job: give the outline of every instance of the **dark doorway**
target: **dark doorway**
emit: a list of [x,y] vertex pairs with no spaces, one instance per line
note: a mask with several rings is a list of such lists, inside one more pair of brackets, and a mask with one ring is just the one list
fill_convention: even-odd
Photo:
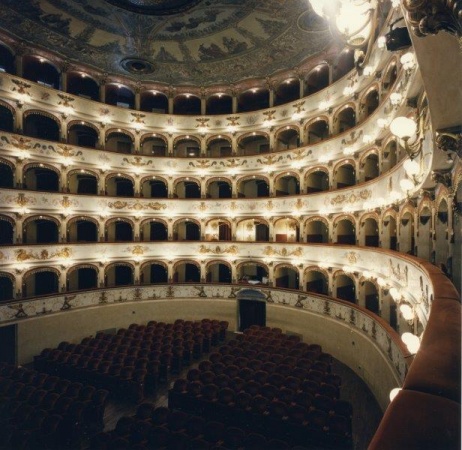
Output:
[[77,224],[77,242],[97,242],[97,229],[96,225],[92,222],[86,221],[78,221]]
[[10,278],[0,276],[0,302],[3,301],[13,300],[13,284]]
[[36,220],[36,243],[58,243],[59,239],[58,234],[58,229],[57,225],[53,222],[48,220],[42,220],[38,219],[40,220]]
[[0,362],[3,362],[16,365],[16,356],[17,346],[16,342],[17,330],[17,325],[10,325],[8,326],[0,327]]
[[0,244],[6,245],[11,244],[13,244],[13,238],[14,240],[13,232],[13,228],[12,224],[6,221],[2,220],[0,220]]
[[152,264],[150,269],[151,283],[167,283],[168,279],[167,272],[166,268],[158,264]]
[[243,331],[253,325],[266,326],[266,304],[264,301],[256,300],[241,299],[239,302],[239,331]]
[[79,175],[77,178],[78,185],[77,192],[79,194],[93,194],[93,195],[97,194],[97,180],[95,177],[91,176]]
[[95,270],[91,268],[82,268],[78,270],[78,289],[81,290],[96,288],[97,286],[97,274]]
[[167,235],[167,230],[166,226],[162,223],[158,222],[151,222],[150,227],[150,241],[166,241],[168,236]]
[[39,272],[35,274],[35,295],[45,295],[49,294],[58,293],[58,279],[57,275],[53,272],[48,272]]
[[379,306],[379,302],[378,295],[376,294],[369,294],[371,295],[366,295],[365,302],[366,309],[376,314],[380,314]]
[[[5,164],[0,163],[0,188],[13,188],[14,186],[14,181],[13,172],[11,167]],[[0,115],[0,124],[2,119]],[[1,125],[0,128],[1,130]]]

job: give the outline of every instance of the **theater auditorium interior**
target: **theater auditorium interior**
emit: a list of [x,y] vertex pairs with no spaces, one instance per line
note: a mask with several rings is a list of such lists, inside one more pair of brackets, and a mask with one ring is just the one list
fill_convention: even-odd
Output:
[[462,140],[462,0],[1,0],[0,9],[0,450],[113,450],[134,449],[196,450],[460,449],[461,356]]

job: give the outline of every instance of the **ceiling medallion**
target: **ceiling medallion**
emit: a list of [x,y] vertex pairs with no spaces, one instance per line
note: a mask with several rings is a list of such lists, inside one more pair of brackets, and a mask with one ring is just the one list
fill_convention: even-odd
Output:
[[167,15],[171,15],[184,12],[191,8],[200,2],[202,0],[105,0],[109,3],[120,8],[128,10],[136,13],[150,15],[156,15],[160,16]]
[[124,70],[132,74],[139,74],[137,75],[145,74],[149,74],[154,72],[155,68],[153,64],[147,60],[135,57],[128,57],[121,60],[120,64]]

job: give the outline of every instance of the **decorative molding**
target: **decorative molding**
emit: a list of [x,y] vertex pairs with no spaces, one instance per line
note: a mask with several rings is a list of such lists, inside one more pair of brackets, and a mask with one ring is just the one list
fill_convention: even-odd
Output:
[[462,1],[458,0],[405,0],[401,3],[406,12],[407,19],[411,26],[412,32],[419,37],[424,37],[430,35],[434,35],[441,31],[447,32],[456,36],[460,39],[462,38]]

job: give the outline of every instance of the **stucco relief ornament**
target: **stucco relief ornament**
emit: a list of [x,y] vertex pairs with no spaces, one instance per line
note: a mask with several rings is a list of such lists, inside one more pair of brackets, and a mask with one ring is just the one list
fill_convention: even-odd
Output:
[[231,290],[230,295],[229,293],[228,298],[237,298],[236,293],[239,289],[240,288],[236,288],[232,287]]
[[58,93],[58,96],[61,100],[56,104],[59,106],[65,107],[68,108],[73,108],[73,107],[72,103],[76,100],[73,97]]
[[99,304],[107,304],[108,302],[107,295],[106,291],[102,291],[99,297]]
[[324,203],[327,205],[329,204],[333,206],[335,205],[348,204],[353,204],[357,202],[362,201],[369,199],[372,195],[372,191],[365,189],[360,191],[358,195],[354,193],[348,194],[339,194],[329,200],[327,197]]
[[173,298],[174,296],[174,290],[172,286],[168,286],[166,296],[168,298]]
[[347,260],[350,264],[356,264],[358,261],[358,257],[356,253],[352,251],[346,253],[345,256]]
[[406,265],[402,270],[399,263],[395,266],[392,261],[393,260],[389,259],[389,264],[390,276],[392,276],[399,282],[406,286],[408,285],[408,268]]
[[18,94],[29,95],[28,89],[32,86],[31,85],[23,81],[15,79],[12,79],[11,82],[15,85],[12,89],[13,92],[17,92]]
[[134,256],[140,256],[144,255],[145,251],[148,250],[148,247],[144,247],[140,245],[138,245],[132,248],[128,247],[127,250],[129,252]]
[[51,254],[46,250],[44,249],[40,252],[25,251],[24,249],[16,250],[16,260],[20,262],[31,260],[46,260],[56,258],[62,259],[66,259],[70,258],[72,254],[72,250],[66,247],[56,252]]
[[234,159],[227,159],[226,162],[221,161],[219,164],[219,165],[224,167],[227,169],[233,169],[244,165],[247,164],[247,160],[244,160],[240,161],[233,158]]
[[215,161],[211,162],[210,160],[198,160],[194,162],[189,162],[188,166],[200,169],[207,169],[217,165],[217,162]]
[[445,31],[458,37],[462,44],[462,23],[461,19],[462,13],[462,2],[451,0],[403,0],[402,5],[407,12],[407,18],[415,35],[419,37],[423,37],[429,35],[434,35],[441,31]]
[[136,288],[134,292],[134,298],[135,302],[137,300],[141,300],[142,298],[142,290],[140,288]]
[[214,247],[210,247],[203,245],[202,244],[199,250],[199,253],[204,254],[210,253],[218,255],[219,254],[227,254],[236,255],[238,252],[238,247],[234,245],[233,245],[229,247],[225,247],[223,248],[219,246]]
[[198,292],[198,297],[204,298],[208,297],[206,293],[205,294],[204,286],[199,286],[201,287],[194,286],[194,287]]
[[74,149],[73,148],[66,145],[57,144],[58,149],[52,148],[52,151],[63,157],[68,158],[73,157],[80,156],[84,155],[82,151],[74,151]]
[[268,256],[272,256],[276,255],[284,257],[294,256],[301,257],[303,256],[303,248],[298,246],[295,250],[291,251],[287,250],[285,247],[279,250],[280,249],[275,249],[270,246],[268,246],[263,250],[263,255]]
[[19,137],[21,138],[11,137],[12,145],[17,148],[21,150],[28,150],[32,148],[32,140],[27,138]]
[[305,295],[298,294],[298,296],[296,304],[293,306],[297,307],[302,308],[304,307],[303,302],[303,301],[307,299],[307,296]]
[[127,158],[123,158],[123,162],[127,164],[128,165],[139,168],[144,167],[146,167],[152,164],[152,160],[148,160],[147,162],[144,161],[142,157],[136,156],[131,160],[130,160]]
[[264,120],[266,121],[270,121],[275,120],[275,118],[276,110],[270,110],[272,111],[267,111],[263,112]]
[[9,309],[16,311],[16,313],[11,317],[18,318],[24,318],[28,317],[28,315],[25,311],[22,303],[17,304],[19,305],[7,305]]
[[63,311],[68,310],[72,308],[71,302],[76,298],[76,295],[71,295],[73,296],[66,295],[64,298],[64,300],[63,304],[60,309]]

